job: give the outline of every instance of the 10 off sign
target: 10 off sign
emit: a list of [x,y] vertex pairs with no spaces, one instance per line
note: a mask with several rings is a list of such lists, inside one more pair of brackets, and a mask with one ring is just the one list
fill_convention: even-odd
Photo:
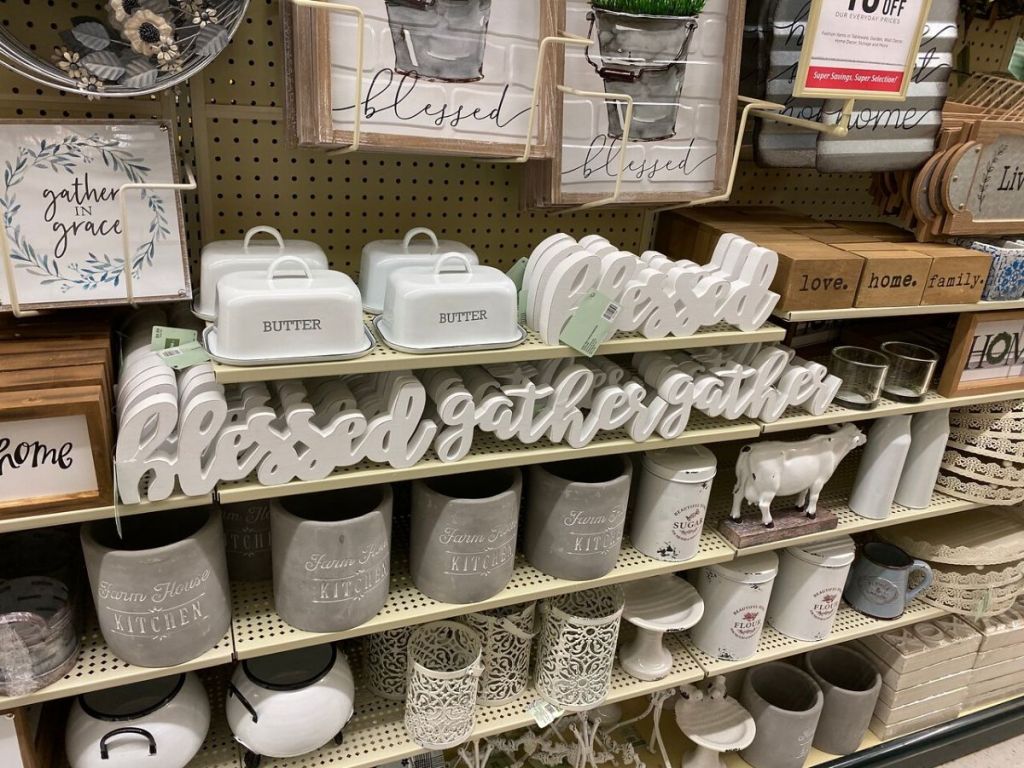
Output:
[[808,25],[809,33],[802,50],[795,91],[796,96],[903,100],[905,96],[916,59],[926,17],[926,3],[912,0],[813,0]]

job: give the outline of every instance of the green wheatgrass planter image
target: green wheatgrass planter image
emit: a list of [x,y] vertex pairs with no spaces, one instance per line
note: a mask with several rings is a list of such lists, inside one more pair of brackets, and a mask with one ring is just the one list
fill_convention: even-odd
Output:
[[[650,142],[670,139],[675,135],[679,101],[682,91],[689,45],[698,24],[696,16],[704,9],[704,0],[593,0],[589,19],[597,26],[600,62],[587,57],[605,83],[605,93],[630,95],[633,100],[633,116],[629,131],[629,140]],[[623,101],[608,101],[608,135],[614,138],[623,138],[626,106]]]

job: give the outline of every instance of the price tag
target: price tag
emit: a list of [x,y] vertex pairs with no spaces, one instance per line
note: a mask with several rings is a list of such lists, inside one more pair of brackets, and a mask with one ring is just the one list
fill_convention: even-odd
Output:
[[197,341],[197,332],[190,329],[172,327],[154,326],[152,330],[151,341],[151,350],[158,351],[168,349],[173,347],[177,347],[183,344]]
[[193,366],[210,360],[209,354],[198,341],[192,341],[155,352],[164,364],[177,371],[181,371]]
[[518,295],[518,306],[517,310],[518,318],[518,324],[525,328],[527,323],[527,293],[525,288],[520,288]]
[[904,100],[915,66],[930,3],[911,0],[812,0],[794,91],[796,97],[839,98],[870,98],[874,100]]
[[613,335],[617,318],[621,307],[603,293],[591,292],[582,302],[563,329],[560,338],[561,342],[588,357],[593,357],[599,347]]
[[558,708],[546,701],[538,699],[529,704],[528,711],[539,727],[544,728],[551,724],[555,720],[563,715],[564,711]]

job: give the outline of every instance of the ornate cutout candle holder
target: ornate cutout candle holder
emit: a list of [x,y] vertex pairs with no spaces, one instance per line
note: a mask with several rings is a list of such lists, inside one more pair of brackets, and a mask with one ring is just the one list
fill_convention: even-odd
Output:
[[535,636],[534,629],[535,603],[528,603],[465,616],[461,620],[479,633],[482,643],[482,655],[483,669],[479,685],[478,702],[484,705],[497,705],[516,699],[528,684],[532,643]]

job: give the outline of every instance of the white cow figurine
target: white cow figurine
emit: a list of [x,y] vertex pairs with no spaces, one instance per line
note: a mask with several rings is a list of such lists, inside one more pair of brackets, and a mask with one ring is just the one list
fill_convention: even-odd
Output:
[[814,518],[820,492],[845,456],[855,448],[866,444],[866,436],[853,424],[847,424],[828,434],[815,435],[804,440],[792,442],[772,441],[751,444],[742,448],[736,466],[736,478],[731,519],[739,520],[743,500],[759,507],[764,525],[769,528],[775,527],[770,512],[771,503],[776,496],[798,495],[798,506],[805,509],[808,517]]

